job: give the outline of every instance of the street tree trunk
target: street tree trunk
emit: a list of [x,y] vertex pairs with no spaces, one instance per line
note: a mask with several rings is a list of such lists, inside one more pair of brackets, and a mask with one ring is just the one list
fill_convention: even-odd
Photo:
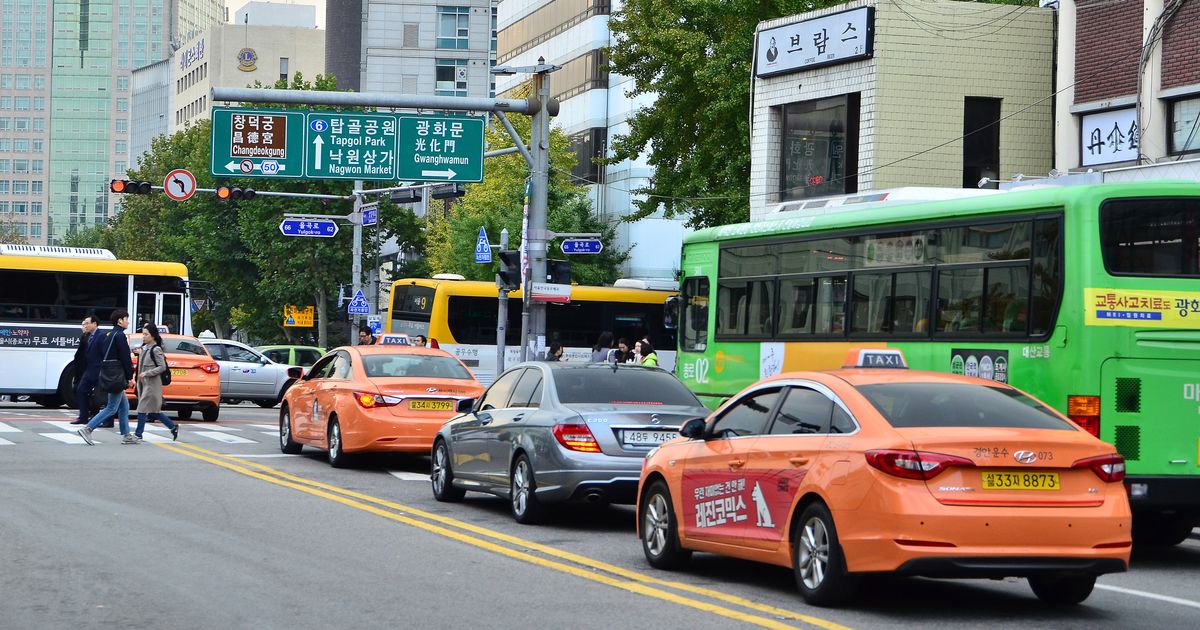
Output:
[[325,348],[329,347],[327,344],[328,320],[327,313],[327,293],[325,287],[319,287],[316,297],[316,305],[318,325],[318,346]]

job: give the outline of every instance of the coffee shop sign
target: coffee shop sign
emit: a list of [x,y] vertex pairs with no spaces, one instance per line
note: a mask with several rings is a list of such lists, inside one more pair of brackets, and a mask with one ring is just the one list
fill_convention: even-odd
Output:
[[201,39],[196,44],[189,48],[180,52],[180,69],[188,69],[193,63],[203,59],[205,50],[205,40]]

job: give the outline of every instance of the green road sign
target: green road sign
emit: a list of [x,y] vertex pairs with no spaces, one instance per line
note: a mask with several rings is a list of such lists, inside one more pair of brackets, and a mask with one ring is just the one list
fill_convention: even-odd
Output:
[[399,116],[399,142],[397,158],[397,179],[403,181],[454,182],[480,182],[483,178],[484,148],[484,119],[479,117],[453,116],[442,117],[428,116]]
[[304,176],[304,138],[305,113],[299,112],[236,108],[214,108],[212,112],[211,153],[210,171],[215,176],[298,178]]
[[306,165],[305,176],[310,179],[351,179],[392,181],[396,179],[396,119],[395,115],[325,112],[309,112],[307,116]]

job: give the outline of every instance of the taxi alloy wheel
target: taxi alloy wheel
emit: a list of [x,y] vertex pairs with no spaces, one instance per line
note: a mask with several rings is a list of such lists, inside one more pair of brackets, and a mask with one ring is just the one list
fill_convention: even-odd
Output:
[[1051,574],[1053,575],[1029,576],[1028,581],[1032,590],[1039,599],[1044,602],[1057,605],[1076,605],[1087,599],[1093,591],[1096,579],[1095,575],[1089,575]]
[[447,444],[444,440],[440,439],[435,443],[432,459],[431,485],[435,499],[441,502],[458,502],[465,496],[465,491],[452,485],[454,477],[451,467]]
[[687,563],[691,556],[691,552],[681,548],[669,490],[665,482],[658,480],[651,484],[641,504],[641,529],[643,548],[646,559],[653,567],[666,570],[678,568]]
[[834,606],[850,600],[854,594],[856,582],[847,572],[844,559],[834,526],[832,516],[822,503],[813,503],[806,508],[799,519],[799,528],[796,532],[794,547],[794,568],[798,587],[807,602],[819,606]]
[[339,422],[336,418],[331,419],[328,431],[328,460],[331,466],[335,468],[342,468],[348,465],[348,460],[347,456],[344,452],[343,440]]
[[544,516],[544,508],[536,496],[536,483],[532,467],[527,456],[523,454],[516,459],[511,474],[510,492],[512,511],[515,520],[522,524],[534,524],[540,522]]
[[296,454],[300,453],[302,449],[302,445],[292,440],[290,417],[290,408],[285,405],[282,410],[280,416],[280,426],[279,431],[281,451],[286,454]]

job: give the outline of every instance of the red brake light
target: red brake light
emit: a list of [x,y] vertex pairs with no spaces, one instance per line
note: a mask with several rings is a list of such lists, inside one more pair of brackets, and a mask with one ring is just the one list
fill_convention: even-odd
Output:
[[201,364],[197,367],[206,373],[210,374],[214,374],[219,373],[220,367],[218,363],[213,362],[211,363],[207,363]]
[[1114,453],[1081,459],[1072,464],[1072,468],[1089,468],[1103,481],[1112,483],[1121,482],[1125,479],[1126,465],[1123,456],[1119,454]]
[[906,450],[872,450],[864,453],[869,465],[887,474],[903,478],[918,480],[927,480],[932,479],[951,466],[975,467],[975,463],[966,458],[944,454]]
[[379,407],[389,407],[397,404],[402,400],[399,398],[364,392],[356,392],[354,395],[357,403],[362,407],[367,409]]
[[566,448],[573,451],[597,453],[601,452],[597,442],[586,424],[558,424],[553,427],[553,434],[560,444]]
[[1069,395],[1068,400],[1068,417],[1080,427],[1094,436],[1099,437],[1100,427],[1100,396]]

